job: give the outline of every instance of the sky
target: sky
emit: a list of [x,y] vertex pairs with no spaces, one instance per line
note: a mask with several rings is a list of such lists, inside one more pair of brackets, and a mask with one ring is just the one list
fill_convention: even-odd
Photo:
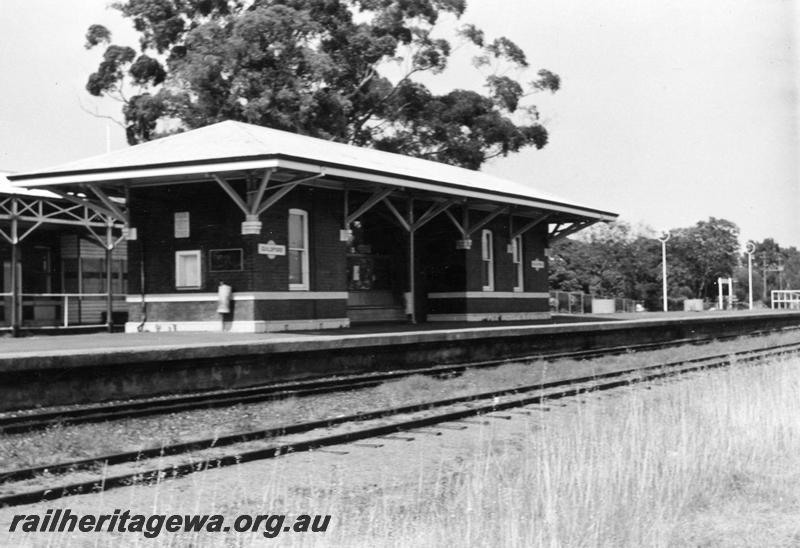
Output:
[[[800,57],[798,50],[800,8],[791,0],[515,0],[468,0],[468,9],[459,23],[475,23],[491,37],[505,35],[524,48],[533,71],[545,67],[562,76],[562,89],[554,94],[544,93],[533,98],[550,133],[550,143],[542,150],[531,149],[487,163],[483,170],[576,202],[621,214],[622,220],[660,230],[690,226],[711,216],[731,220],[740,226],[742,241],[772,237],[782,244],[800,246]],[[102,51],[83,48],[85,31],[91,23],[103,23],[113,31],[115,41],[136,47],[136,34],[106,0],[0,0],[0,171],[32,171],[127,146],[122,128],[96,115],[121,119],[119,102],[91,97],[84,89],[87,76],[96,68]],[[436,91],[480,85],[466,51],[458,49],[445,73],[428,82]]]

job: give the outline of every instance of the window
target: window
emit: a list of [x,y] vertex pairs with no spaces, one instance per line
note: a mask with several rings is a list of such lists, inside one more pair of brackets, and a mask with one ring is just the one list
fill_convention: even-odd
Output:
[[297,209],[289,209],[288,236],[289,283],[289,290],[309,290],[309,285],[308,232],[308,219],[307,212]]
[[492,231],[488,230],[483,230],[482,233],[481,243],[482,259],[482,286],[483,291],[494,291],[494,264],[493,241]]
[[198,250],[190,251],[177,251],[175,255],[175,270],[176,288],[181,289],[197,289],[201,287],[201,252]]
[[512,261],[515,266],[515,284],[512,291],[518,292],[522,292],[524,287],[523,274],[523,260],[522,237],[521,235],[512,239]]

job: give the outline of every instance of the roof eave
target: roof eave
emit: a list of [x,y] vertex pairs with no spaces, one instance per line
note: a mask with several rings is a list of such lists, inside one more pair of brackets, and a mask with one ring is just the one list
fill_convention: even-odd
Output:
[[165,179],[190,175],[272,168],[281,168],[381,184],[392,185],[443,194],[542,209],[596,219],[600,221],[613,221],[619,216],[615,213],[549,200],[524,197],[519,195],[487,190],[479,190],[451,183],[397,174],[366,168],[356,168],[342,164],[315,161],[279,154],[272,154],[254,158],[229,158],[195,162],[56,172],[17,174],[8,176],[8,179],[23,187],[53,186],[79,184],[115,184],[136,180],[132,186],[149,184],[144,179]]

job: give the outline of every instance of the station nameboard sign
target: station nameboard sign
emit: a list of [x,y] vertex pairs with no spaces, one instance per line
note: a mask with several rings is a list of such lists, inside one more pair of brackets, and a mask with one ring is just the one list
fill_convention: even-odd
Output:
[[531,267],[537,271],[541,270],[545,265],[543,261],[539,259],[535,259],[531,261]]
[[271,240],[267,243],[262,243],[258,244],[258,253],[261,254],[267,255],[268,258],[272,259],[276,256],[286,256],[286,245],[280,245],[276,244]]

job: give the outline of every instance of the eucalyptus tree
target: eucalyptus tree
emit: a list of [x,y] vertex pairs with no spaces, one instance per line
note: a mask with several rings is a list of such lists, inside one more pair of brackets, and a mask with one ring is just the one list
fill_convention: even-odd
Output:
[[[534,146],[541,149],[549,138],[530,97],[537,92],[559,90],[560,76],[546,69],[532,73],[524,51],[505,36],[489,40],[478,26],[463,24],[454,33],[442,28],[460,20],[466,8],[466,0],[129,0],[113,4],[140,34],[138,48],[113,43],[110,31],[101,25],[91,25],[86,35],[86,48],[105,47],[98,69],[89,76],[86,88],[94,96],[108,95],[120,99],[128,141],[133,144],[152,139],[165,132],[199,127],[223,120],[237,120],[327,139],[420,157],[478,170],[487,159]],[[436,94],[424,83],[445,70],[453,52],[453,40],[472,48],[472,67],[482,84],[476,89],[454,89]]]

